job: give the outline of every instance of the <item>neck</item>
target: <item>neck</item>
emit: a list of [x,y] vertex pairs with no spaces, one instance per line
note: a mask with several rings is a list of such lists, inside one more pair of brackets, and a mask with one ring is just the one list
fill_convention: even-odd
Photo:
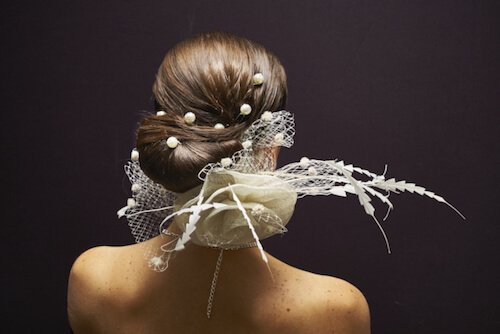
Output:
[[[270,277],[267,265],[263,260],[259,249],[253,245],[240,247],[236,249],[225,249],[223,253],[223,267],[230,267],[235,274],[243,272],[247,273],[251,271],[255,274],[260,274],[264,273]],[[201,246],[195,244],[191,242],[186,245],[184,250],[175,253],[175,257],[171,258],[172,265],[187,270],[195,268],[198,272],[206,268],[209,272],[213,273],[214,268],[220,253],[221,249]],[[181,235],[182,232],[174,221],[167,229],[170,235],[162,236],[164,240],[167,238],[171,239],[176,238],[171,235]],[[174,268],[169,265],[169,270]],[[237,270],[237,267],[244,270]]]

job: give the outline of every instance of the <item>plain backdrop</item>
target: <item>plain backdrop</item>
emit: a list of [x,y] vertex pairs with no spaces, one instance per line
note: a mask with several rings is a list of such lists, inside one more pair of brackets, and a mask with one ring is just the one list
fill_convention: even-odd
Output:
[[[307,198],[299,201],[287,234],[266,240],[265,249],[285,262],[308,271],[340,277],[353,283],[364,293],[370,305],[373,333],[493,333],[500,330],[499,250],[497,244],[500,234],[498,210],[499,82],[499,1],[446,0],[440,1],[333,0],[311,1],[164,1],[113,0],[107,1],[3,1],[0,6],[1,154],[2,215],[1,272],[1,332],[6,333],[69,333],[66,315],[67,276],[75,258],[86,249],[100,245],[123,245],[133,242],[125,220],[117,220],[116,211],[123,206],[131,191],[122,169],[134,144],[134,134],[142,111],[152,111],[151,88],[155,73],[166,51],[176,43],[198,32],[224,30],[257,40],[275,52],[282,61],[288,73],[289,101],[287,109],[295,114],[297,132],[293,149],[281,151],[280,165],[307,157],[326,159],[341,159],[381,174],[388,164],[388,176],[413,181],[445,197],[467,217],[465,221],[449,208],[430,199],[410,194],[391,196],[396,208],[383,224],[392,246],[393,254],[387,254],[381,234],[355,198]],[[385,216],[385,207],[376,205],[378,218]]]

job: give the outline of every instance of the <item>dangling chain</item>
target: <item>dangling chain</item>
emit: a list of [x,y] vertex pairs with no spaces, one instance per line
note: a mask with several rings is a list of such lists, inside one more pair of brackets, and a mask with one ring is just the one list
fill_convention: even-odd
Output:
[[[219,248],[220,250],[213,277],[207,306],[207,318],[210,319],[213,302],[220,269],[222,261],[223,255],[224,250],[237,250],[243,248],[255,247],[257,244],[258,243],[254,242],[238,246],[234,246]],[[180,234],[175,233],[166,229],[162,230],[163,234],[178,238],[180,237]]]
[[216,265],[215,272],[212,280],[210,292],[208,300],[207,311],[207,318],[210,319],[213,301],[219,273],[222,261],[224,249],[220,249],[220,251]]
[[207,309],[207,318],[210,319],[211,315],[212,306],[214,297],[220,269],[222,261],[223,255],[224,250],[237,250],[243,248],[248,248],[257,246],[257,242],[253,242],[243,245],[224,248],[220,248],[220,251],[213,277],[211,285],[210,293],[209,295]]

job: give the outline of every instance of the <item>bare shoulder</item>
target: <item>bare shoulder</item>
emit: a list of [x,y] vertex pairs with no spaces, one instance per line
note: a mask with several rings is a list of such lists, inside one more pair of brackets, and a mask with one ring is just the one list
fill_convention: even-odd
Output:
[[325,276],[320,276],[317,278],[316,301],[312,308],[318,316],[316,317],[318,325],[320,325],[325,332],[334,332],[360,334],[370,333],[370,316],[368,304],[363,294],[353,285],[348,282],[338,278]]
[[344,280],[334,277],[316,274],[290,266],[272,257],[278,285],[281,289],[281,295],[273,296],[276,303],[277,314],[273,315],[272,319],[266,318],[267,323],[276,322],[276,328],[289,327],[286,331],[274,330],[275,333],[287,332],[302,333],[322,333],[365,334],[370,333],[370,314],[368,304],[363,294],[355,286]]
[[110,259],[113,248],[104,246],[90,249],[79,256],[74,263],[71,269],[68,284],[68,316],[70,324],[75,333],[91,333],[97,330],[95,321],[100,313],[106,293],[110,268]]

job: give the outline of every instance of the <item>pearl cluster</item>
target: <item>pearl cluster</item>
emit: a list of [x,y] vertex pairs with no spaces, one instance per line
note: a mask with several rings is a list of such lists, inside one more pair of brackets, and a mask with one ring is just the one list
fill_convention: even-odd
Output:
[[316,176],[317,175],[317,171],[314,167],[310,166],[310,159],[306,157],[302,157],[300,160],[299,164],[302,168],[307,169],[308,173],[308,175],[312,176]]
[[[174,149],[180,144],[179,140],[175,136],[170,136],[166,141],[168,148]],[[196,115],[192,112],[187,112],[184,116],[184,120],[188,125],[193,124],[196,120]],[[255,86],[259,86],[263,84],[264,80],[264,75],[261,73],[256,73],[253,77],[253,81]],[[249,104],[245,103],[240,106],[240,111],[241,115],[246,116],[252,112],[252,108]],[[272,114],[267,111],[262,114],[262,119],[269,122],[272,118]],[[221,123],[214,124],[214,129],[221,130],[225,128],[225,125]],[[135,150],[133,150],[131,159],[137,161],[138,159],[138,152]],[[278,145],[281,145],[280,142],[282,143],[282,135],[278,134],[275,140]],[[252,144],[251,141],[247,141],[242,144],[245,149],[250,148]],[[224,159],[228,159],[230,158],[224,158],[221,162],[224,167],[228,167],[231,163]],[[165,116],[167,112],[163,111],[157,111],[155,116]]]

